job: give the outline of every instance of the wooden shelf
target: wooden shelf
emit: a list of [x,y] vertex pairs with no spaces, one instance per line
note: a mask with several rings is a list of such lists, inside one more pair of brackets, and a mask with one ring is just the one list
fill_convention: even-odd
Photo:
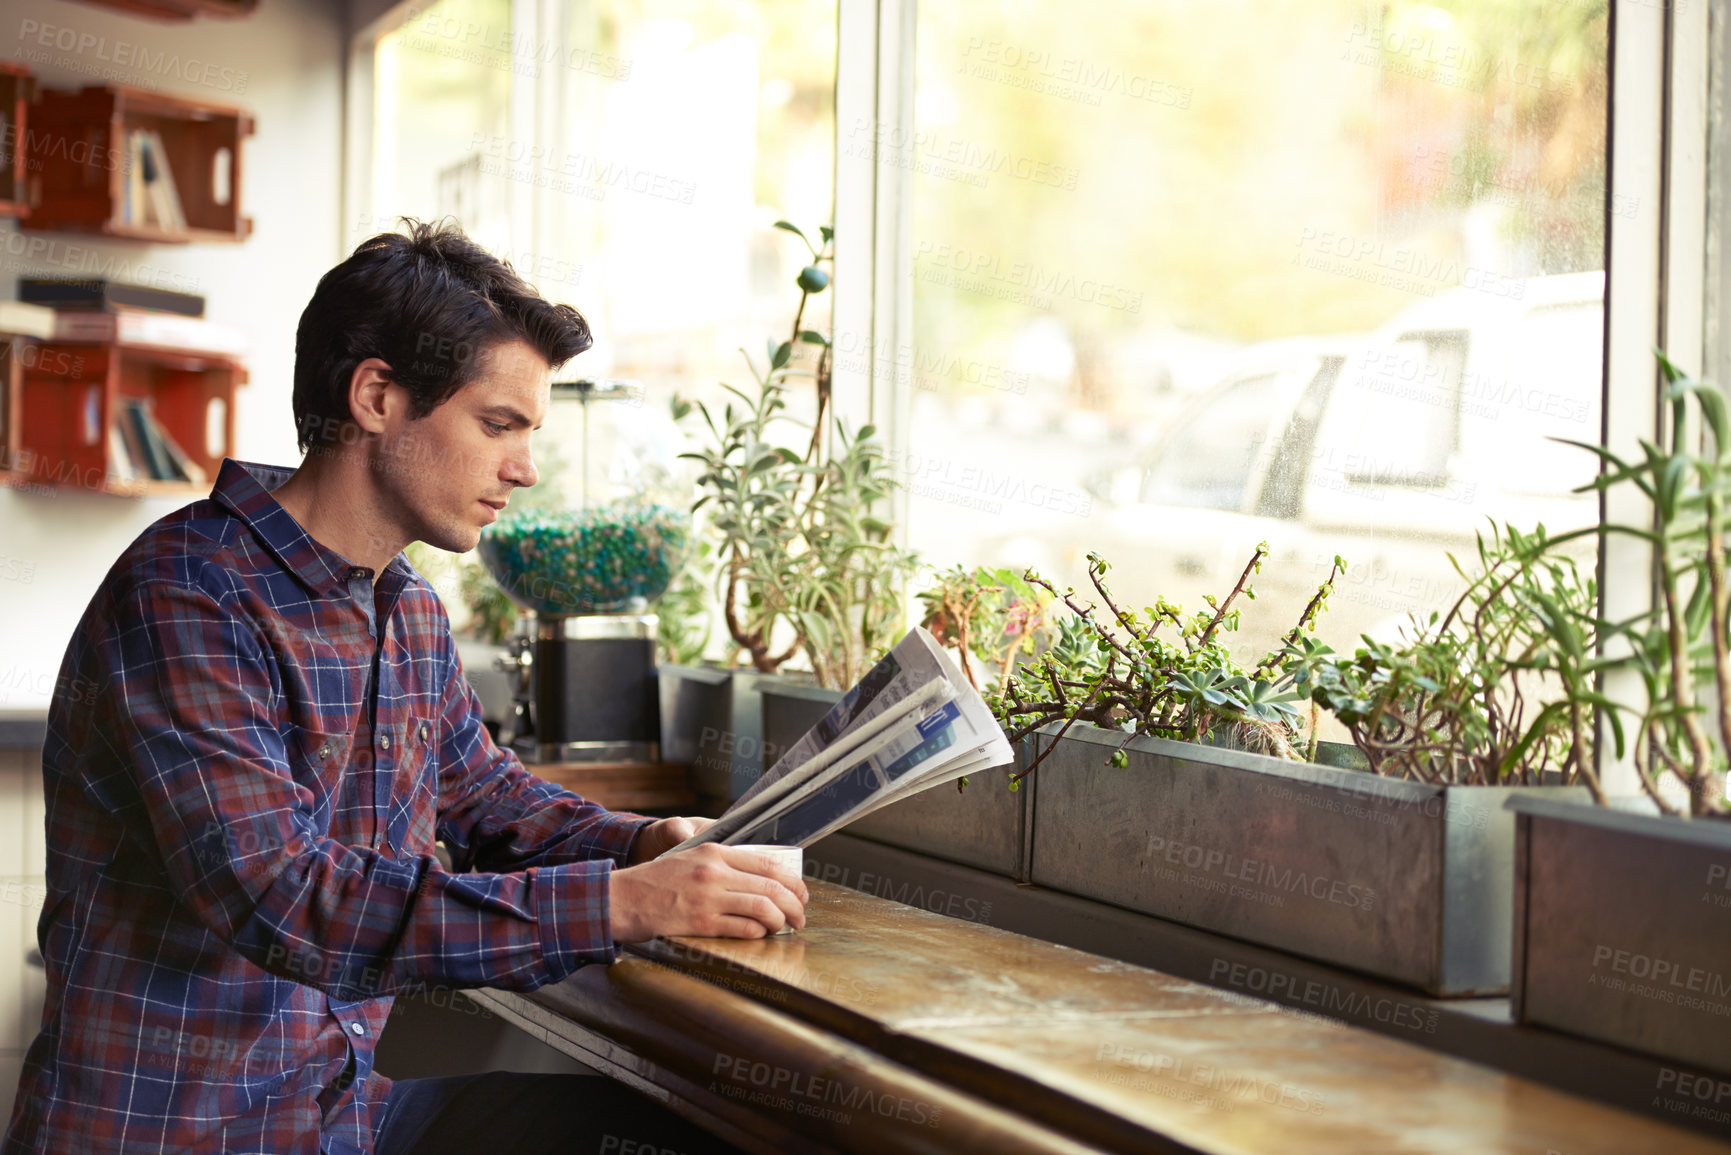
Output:
[[0,216],[27,218],[30,212],[32,163],[27,146],[29,139],[29,111],[35,84],[28,69],[9,62],[0,62]]
[[[240,212],[242,142],[255,129],[251,114],[237,107],[205,103],[129,87],[91,86],[75,92],[43,89],[32,109],[32,139],[40,143],[28,228],[76,231],[154,243],[237,242],[249,236],[253,223]],[[129,135],[142,129],[160,136],[187,226],[183,231],[126,216],[126,188],[130,167]]]
[[200,15],[231,19],[251,15],[256,9],[258,0],[83,0],[95,6],[168,21],[188,21]]
[[[7,456],[0,477],[5,484],[135,497],[148,496],[199,498],[207,495],[224,457],[233,455],[235,390],[247,380],[246,368],[233,357],[205,352],[74,341],[34,341],[27,351],[14,339],[7,374]],[[111,455],[108,432],[120,416],[122,398],[148,398],[156,422],[208,476],[204,483],[125,478]],[[207,441],[207,430],[214,426],[219,436]],[[211,404],[220,402],[221,412],[212,415]]]
[[524,768],[533,775],[578,794],[609,809],[631,811],[680,809],[694,806],[696,799],[689,782],[689,768],[684,764],[661,763],[580,763],[524,763]]

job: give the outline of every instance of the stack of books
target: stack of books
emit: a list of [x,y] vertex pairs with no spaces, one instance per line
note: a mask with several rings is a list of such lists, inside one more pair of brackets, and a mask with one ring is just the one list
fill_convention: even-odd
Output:
[[22,301],[55,307],[54,340],[118,344],[122,346],[200,352],[234,358],[245,354],[249,345],[244,331],[203,319],[205,302],[203,296],[98,279],[46,278],[20,278],[19,297]]
[[152,129],[135,129],[127,133],[127,165],[123,184],[122,223],[134,225],[153,225],[168,232],[186,232],[187,224],[165,146],[159,133]]
[[110,460],[115,477],[124,481],[143,480],[183,481],[203,486],[210,482],[207,472],[189,457],[184,450],[155,419],[149,398],[124,396],[117,399],[118,412],[108,431]]

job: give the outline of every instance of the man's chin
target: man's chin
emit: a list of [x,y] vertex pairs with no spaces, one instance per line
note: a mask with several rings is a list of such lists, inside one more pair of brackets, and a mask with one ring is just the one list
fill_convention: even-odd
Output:
[[444,551],[463,555],[475,549],[480,538],[480,529],[464,527],[454,531],[448,530],[421,539],[425,544]]

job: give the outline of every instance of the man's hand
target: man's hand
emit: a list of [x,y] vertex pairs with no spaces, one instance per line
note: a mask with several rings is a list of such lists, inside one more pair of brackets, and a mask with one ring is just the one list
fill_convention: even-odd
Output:
[[[810,894],[803,880],[787,872],[769,855],[712,842],[637,865],[611,872],[610,903],[612,937],[618,942],[638,942],[661,935],[760,938],[790,926],[798,930],[805,925],[804,908]],[[693,822],[689,819],[668,819],[663,822]],[[639,839],[655,828],[647,827]]]
[[627,865],[633,866],[650,861],[713,824],[714,820],[700,817],[673,817],[660,820],[641,828],[634,841],[627,859]]

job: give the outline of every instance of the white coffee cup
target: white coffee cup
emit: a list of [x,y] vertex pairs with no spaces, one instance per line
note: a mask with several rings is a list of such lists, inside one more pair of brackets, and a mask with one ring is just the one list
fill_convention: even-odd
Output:
[[[773,859],[783,873],[790,874],[797,878],[803,877],[803,848],[798,846],[786,846],[766,844],[746,844],[734,846],[734,849],[759,854]],[[779,934],[792,933],[793,928],[789,926],[775,933]]]

